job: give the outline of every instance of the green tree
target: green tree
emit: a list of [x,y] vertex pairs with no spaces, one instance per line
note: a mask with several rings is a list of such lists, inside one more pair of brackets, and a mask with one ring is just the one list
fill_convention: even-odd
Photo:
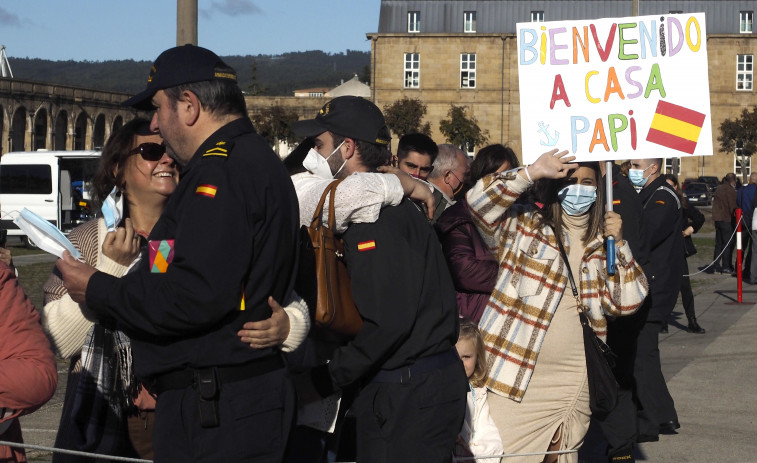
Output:
[[291,129],[291,125],[299,119],[299,116],[295,110],[290,109],[277,105],[273,105],[260,111],[252,116],[251,119],[256,130],[278,153],[278,142],[281,141],[291,144],[297,141],[298,137]]
[[731,120],[730,118],[722,122],[720,126],[720,135],[718,139],[721,151],[728,153],[735,152],[738,160],[742,168],[742,179],[743,183],[747,183],[746,172],[746,161],[757,149],[757,105],[750,110],[744,107],[740,117]]
[[426,105],[422,103],[420,99],[410,99],[405,97],[389,105],[384,105],[384,114],[387,126],[399,138],[410,133],[422,133],[430,136],[431,132],[431,127],[429,122],[423,123],[422,120],[427,111]]
[[465,151],[472,151],[477,146],[481,146],[487,143],[489,135],[488,130],[482,130],[478,125],[476,118],[472,116],[468,117],[466,115],[465,107],[459,106],[451,105],[447,115],[449,119],[441,120],[439,127],[440,131],[446,138],[447,142],[460,147]]
[[259,84],[258,77],[257,68],[258,64],[257,59],[253,58],[250,66],[251,74],[251,83],[247,87],[249,95],[255,96],[265,94],[263,93],[267,90]]

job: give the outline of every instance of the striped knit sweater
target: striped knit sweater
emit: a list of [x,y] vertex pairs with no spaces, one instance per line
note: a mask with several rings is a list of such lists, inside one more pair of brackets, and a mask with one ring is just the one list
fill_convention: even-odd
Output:
[[[548,227],[538,228],[536,215],[528,208],[513,205],[515,201],[528,187],[530,183],[513,171],[485,176],[468,192],[467,197],[472,217],[482,236],[500,263],[496,285],[479,324],[485,341],[489,371],[485,385],[494,392],[520,402],[524,395],[536,363],[541,345],[553,315],[567,287],[567,296],[571,297],[567,272],[552,229]],[[606,273],[606,255],[602,237],[598,236],[587,244],[579,269],[572,269],[580,289],[581,310],[585,312],[593,329],[600,338],[606,338],[606,315],[618,316],[633,314],[645,299],[648,289],[647,280],[640,266],[636,263],[626,242],[616,243],[616,268],[614,276]],[[564,235],[562,239],[567,250],[571,244]]]

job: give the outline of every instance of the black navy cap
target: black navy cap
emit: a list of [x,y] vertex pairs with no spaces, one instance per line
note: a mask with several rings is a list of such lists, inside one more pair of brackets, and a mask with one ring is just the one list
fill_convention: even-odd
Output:
[[308,137],[314,137],[326,131],[342,136],[382,145],[389,145],[391,141],[391,136],[383,115],[379,108],[371,102],[361,97],[351,96],[342,96],[334,99],[324,105],[319,112],[315,119],[298,121],[292,125],[292,130],[298,135]]
[[148,78],[147,86],[145,90],[123,102],[123,105],[145,110],[153,109],[151,100],[155,93],[159,90],[195,82],[224,79],[236,82],[236,73],[213,52],[204,48],[188,44],[187,45],[171,48],[161,53],[152,65]]

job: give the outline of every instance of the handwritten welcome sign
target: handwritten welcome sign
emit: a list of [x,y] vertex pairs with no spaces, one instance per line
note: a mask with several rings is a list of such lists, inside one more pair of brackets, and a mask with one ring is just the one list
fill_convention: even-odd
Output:
[[712,140],[706,43],[705,17],[703,13],[517,24],[518,60],[523,159],[525,163],[533,162],[540,154],[553,148],[568,149],[579,161],[712,155]]

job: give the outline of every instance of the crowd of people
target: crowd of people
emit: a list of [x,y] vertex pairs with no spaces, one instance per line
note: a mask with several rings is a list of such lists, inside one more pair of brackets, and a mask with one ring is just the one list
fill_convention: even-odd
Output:
[[[113,133],[106,144],[93,185],[93,199],[103,210],[102,216],[71,231],[70,240],[83,256],[79,261],[66,252],[45,284],[41,323],[5,264],[1,264],[2,290],[32,334],[24,337],[41,355],[23,357],[25,370],[40,390],[23,389],[31,396],[0,402],[0,420],[7,421],[31,411],[49,398],[56,386],[54,352],[71,362],[56,446],[60,448],[159,461],[362,462],[451,462],[454,456],[497,462],[502,454],[531,454],[506,461],[575,462],[592,418],[582,319],[617,353],[618,405],[608,414],[598,418],[608,444],[608,462],[634,462],[634,446],[680,428],[673,400],[662,376],[657,339],[682,290],[691,332],[704,332],[695,317],[683,243],[704,221],[682,196],[675,177],[661,175],[662,159],[633,159],[626,173],[613,163],[613,210],[606,211],[605,163],[578,162],[566,151],[550,150],[523,167],[511,148],[496,144],[482,148],[471,162],[461,149],[418,133],[401,136],[395,158],[391,153],[391,135],[379,108],[361,97],[333,98],[311,119],[296,122],[292,129],[304,139],[283,164],[251,125],[234,70],[208,49],[187,45],[166,50],[153,63],[146,89],[124,103],[137,109],[155,111],[151,120],[136,118]],[[313,323],[314,300],[298,268],[301,226],[309,225],[323,192],[336,179],[342,179],[334,194],[335,230],[343,239],[354,301],[364,322],[357,336],[345,336]],[[85,461],[80,457],[55,453],[54,462]],[[719,245],[729,231],[716,219]],[[616,256],[614,272],[608,272],[608,254]],[[1,353],[11,341],[0,338]]]

